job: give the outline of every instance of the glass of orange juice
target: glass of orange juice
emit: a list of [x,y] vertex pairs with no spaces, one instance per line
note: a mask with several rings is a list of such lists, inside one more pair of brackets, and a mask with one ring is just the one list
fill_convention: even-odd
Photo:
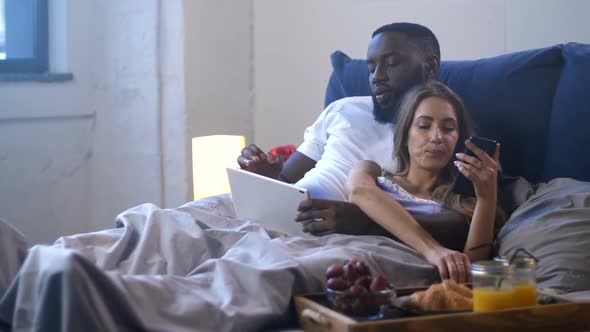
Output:
[[514,303],[514,286],[513,282],[514,270],[512,266],[500,261],[489,260],[487,261],[480,261],[472,263],[473,289],[473,309],[476,312],[500,310],[512,308]]
[[528,256],[520,256],[516,255],[509,259],[506,257],[497,257],[493,260],[512,266],[513,270],[512,280],[514,292],[513,299],[513,307],[518,307],[533,306],[537,304],[536,277],[536,261],[534,257]]

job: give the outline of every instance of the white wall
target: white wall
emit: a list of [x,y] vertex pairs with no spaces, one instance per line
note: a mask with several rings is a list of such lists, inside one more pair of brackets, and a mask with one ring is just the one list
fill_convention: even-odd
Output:
[[77,1],[68,2],[68,10],[78,14],[68,17],[68,25],[81,27],[68,30],[67,38],[71,41],[68,52],[71,60],[68,67],[75,75],[75,81],[56,84],[26,83],[0,83],[0,99],[2,103],[0,114],[0,216],[22,230],[31,243],[52,241],[63,231],[75,232],[96,227],[88,211],[88,206],[91,184],[92,137],[95,125],[96,108],[92,104],[90,70],[91,57],[89,31],[86,22],[91,22],[92,7]]
[[253,63],[252,44],[252,29],[253,21],[251,0],[185,0],[184,4],[185,28],[186,33],[185,44],[185,69],[186,105],[188,116],[188,132],[190,137],[218,134],[246,135],[248,141],[252,140],[253,119],[252,112],[253,85],[252,80]]
[[[116,214],[135,205],[147,202],[175,206],[188,200],[190,191],[188,176],[186,124],[184,113],[184,94],[182,1],[134,0],[51,0],[50,6],[63,6],[59,22],[57,29],[65,34],[59,41],[68,46],[60,60],[51,60],[55,68],[71,70],[75,81],[56,84],[32,83],[4,83],[0,85],[0,184],[0,217],[13,224],[24,233],[30,244],[52,242],[60,235],[91,231],[112,227]],[[177,51],[168,54],[167,49]]]
[[160,137],[162,147],[161,164],[161,177],[163,188],[161,207],[173,208],[192,200],[192,182],[190,148],[189,119],[186,109],[185,78],[185,41],[184,0],[159,0],[160,12],[159,54],[160,66],[159,74],[161,99],[160,104],[160,115],[162,131]]
[[484,1],[462,0],[418,0],[414,1],[372,0],[302,0],[296,1],[254,0],[254,80],[255,84],[254,141],[267,149],[275,145],[289,143],[300,144],[305,127],[312,123],[322,110],[325,90],[331,70],[329,55],[336,50],[341,50],[353,57],[364,58],[371,33],[381,25],[397,21],[405,21],[421,23],[432,29],[439,39],[443,60],[471,59],[572,41],[590,43],[590,25],[586,19],[590,10],[590,1],[580,0],[492,0]]

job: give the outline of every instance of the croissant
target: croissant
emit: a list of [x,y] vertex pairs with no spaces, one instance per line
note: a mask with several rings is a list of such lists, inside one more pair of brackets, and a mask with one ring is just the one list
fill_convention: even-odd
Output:
[[459,284],[454,281],[449,279],[445,279],[442,283],[443,286],[445,290],[450,291],[456,292],[463,296],[468,298],[472,298],[473,296],[472,290],[466,286],[462,284]]
[[455,311],[464,310],[472,310],[473,305],[472,292],[469,288],[464,285],[458,284],[451,280],[444,280],[442,283],[431,285],[427,290],[423,291],[415,292],[404,301],[403,305],[425,311],[446,311],[451,310]]

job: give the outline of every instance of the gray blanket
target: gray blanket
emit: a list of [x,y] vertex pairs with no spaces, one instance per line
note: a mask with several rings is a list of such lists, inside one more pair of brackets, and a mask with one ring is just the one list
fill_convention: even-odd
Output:
[[[190,203],[176,209],[161,209],[148,203],[126,211],[116,219],[116,228],[100,232],[63,237],[52,246],[35,246],[28,251],[21,234],[0,220],[0,297],[0,329],[55,331],[240,331],[258,330],[288,318],[290,298],[296,294],[322,291],[324,287],[324,272],[328,265],[356,256],[366,261],[374,272],[383,273],[398,286],[428,284],[438,279],[437,271],[413,250],[402,244],[383,237],[334,235],[322,237],[279,237],[256,224],[235,219],[230,196],[217,196]],[[550,287],[562,292],[572,292],[590,289],[590,184],[569,179],[558,179],[548,183],[533,186],[522,180],[510,189],[515,211],[500,233],[500,254],[507,256],[522,246],[540,259],[537,274],[540,287]]]
[[190,203],[176,209],[162,209],[150,204],[141,205],[118,215],[116,228],[94,233],[63,237],[52,246],[37,246],[30,249],[23,263],[23,237],[5,223],[0,222],[0,239],[4,256],[0,268],[0,294],[5,294],[0,302],[0,328],[11,326],[14,330],[73,331],[249,331],[258,330],[287,318],[291,297],[296,294],[322,291],[324,287],[324,274],[327,266],[354,256],[364,259],[375,273],[384,273],[397,286],[430,284],[438,278],[436,270],[412,249],[400,243],[383,237],[334,235],[322,237],[278,237],[254,223],[235,219],[230,196],[217,196]]

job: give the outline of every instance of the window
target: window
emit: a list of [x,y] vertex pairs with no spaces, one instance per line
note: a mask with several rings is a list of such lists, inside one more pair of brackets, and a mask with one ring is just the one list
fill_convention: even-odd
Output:
[[48,68],[48,11],[47,0],[0,0],[0,73],[19,73],[46,72]]

